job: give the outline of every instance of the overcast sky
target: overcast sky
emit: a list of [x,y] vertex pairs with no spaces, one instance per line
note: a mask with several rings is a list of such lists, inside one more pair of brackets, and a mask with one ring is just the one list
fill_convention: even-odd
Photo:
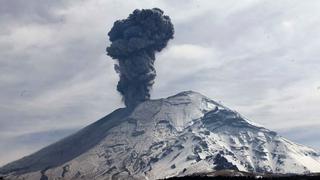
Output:
[[291,140],[320,149],[320,59],[320,1],[314,0],[305,1],[293,0],[266,1],[260,0],[216,0],[138,0],[134,1],[122,0],[80,0],[76,1],[56,0],[0,0],[0,153],[0,165],[19,158],[55,141],[99,119],[122,105],[120,96],[116,90],[118,77],[113,68],[114,61],[106,55],[105,48],[109,44],[107,34],[115,20],[125,18],[135,9],[159,7],[170,16],[175,27],[175,39],[171,40],[168,47],[157,55],[156,68],[158,74],[152,93],[152,98],[166,97],[184,90],[192,90],[197,91],[237,111],[251,120],[278,132]]

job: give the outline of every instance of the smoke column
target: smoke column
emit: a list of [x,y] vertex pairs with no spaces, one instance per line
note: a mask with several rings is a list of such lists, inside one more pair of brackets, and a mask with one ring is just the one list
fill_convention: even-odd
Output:
[[160,51],[167,46],[168,41],[173,38],[174,29],[169,16],[163,15],[163,10],[156,8],[150,9],[134,10],[132,14],[126,19],[116,21],[108,34],[111,45],[106,50],[108,55],[119,62],[115,66],[115,71],[119,73],[120,79],[117,86],[117,89],[123,97],[124,102],[127,107],[133,107],[146,100],[150,99],[150,92],[156,76],[156,72],[154,67],[155,53]]

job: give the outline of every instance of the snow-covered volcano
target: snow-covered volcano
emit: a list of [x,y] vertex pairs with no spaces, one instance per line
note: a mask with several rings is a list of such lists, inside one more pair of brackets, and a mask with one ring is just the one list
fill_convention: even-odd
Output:
[[312,149],[292,142],[281,137],[277,133],[264,128],[245,119],[239,114],[196,92],[188,91],[163,99],[146,101],[142,103],[133,110],[119,109],[98,121],[74,134],[55,143],[29,156],[8,164],[0,169],[0,173],[11,179],[117,179],[156,179],[169,177],[211,172],[219,170],[230,169],[256,173],[301,173],[320,172],[320,154]]

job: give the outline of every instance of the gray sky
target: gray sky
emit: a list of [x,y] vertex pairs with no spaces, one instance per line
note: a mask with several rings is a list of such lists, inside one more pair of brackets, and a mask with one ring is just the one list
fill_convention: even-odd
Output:
[[320,149],[320,109],[320,50],[320,1],[314,0],[305,1],[291,0],[268,1],[258,0],[225,0],[221,1],[207,0],[139,0],[135,1],[121,0],[83,0],[75,1],[27,0],[1,0],[0,6],[0,165],[21,157],[55,141],[97,120],[122,105],[120,97],[116,90],[118,77],[113,68],[113,60],[106,55],[105,49],[108,44],[107,33],[115,20],[126,18],[134,9],[159,7],[170,17],[175,26],[175,39],[170,42],[168,48],[157,54],[156,69],[158,74],[152,93],[153,98],[167,97],[183,90],[192,90],[197,91],[239,112],[244,116],[297,142]]

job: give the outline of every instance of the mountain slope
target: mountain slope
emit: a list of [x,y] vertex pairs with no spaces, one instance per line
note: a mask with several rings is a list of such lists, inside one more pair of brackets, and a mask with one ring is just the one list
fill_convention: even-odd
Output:
[[72,135],[29,156],[0,168],[0,173],[12,179],[41,179],[45,178],[76,179],[82,178],[87,179],[126,179],[130,177],[136,179],[155,179],[176,176],[183,176],[196,173],[206,173],[218,170],[230,169],[248,172],[267,173],[301,173],[320,172],[320,154],[312,149],[289,141],[279,136],[274,132],[248,121],[235,112],[219,104],[196,92],[188,91],[164,99],[145,101],[133,110],[119,109],[104,118]]

